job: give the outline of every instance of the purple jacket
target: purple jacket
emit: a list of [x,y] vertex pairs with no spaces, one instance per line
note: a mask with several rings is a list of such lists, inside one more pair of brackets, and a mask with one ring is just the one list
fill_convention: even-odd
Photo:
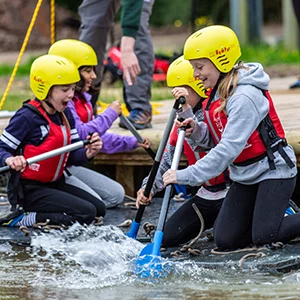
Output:
[[[103,146],[101,152],[109,154],[120,152],[130,151],[138,147],[138,142],[136,138],[132,136],[124,136],[117,134],[106,132],[111,127],[113,123],[118,117],[117,113],[113,109],[109,107],[102,113],[95,118],[90,121],[86,123],[82,122],[77,114],[73,101],[68,102],[68,107],[69,107],[75,120],[75,125],[77,129],[79,135],[81,139],[86,139],[90,132],[97,132],[101,137],[103,142]],[[90,98],[91,100],[91,95],[87,93],[83,93],[87,102],[91,105]]]

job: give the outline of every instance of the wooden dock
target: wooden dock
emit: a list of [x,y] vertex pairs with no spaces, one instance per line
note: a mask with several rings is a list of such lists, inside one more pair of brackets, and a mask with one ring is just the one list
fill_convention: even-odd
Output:
[[[109,168],[109,166],[114,166],[114,173],[115,179],[123,185],[128,195],[134,196],[144,177],[149,171],[153,162],[147,153],[142,149],[137,149],[129,153],[121,153],[109,155],[103,154],[99,154],[94,161],[94,167],[103,172],[105,168]],[[276,108],[285,130],[288,142],[292,145],[297,156],[298,164],[298,168],[300,165],[300,89],[289,89],[289,87],[296,79],[293,77],[285,77],[283,78],[275,78],[271,80],[270,91]],[[163,133],[165,126],[174,102],[173,98],[165,101],[160,101],[161,106],[157,107],[159,114],[154,114],[152,122],[153,128],[139,131],[141,135],[150,139],[151,143],[151,148],[156,151]],[[119,120],[116,120],[110,130],[112,132],[124,135],[131,134],[127,130],[120,128],[118,125]],[[183,166],[187,164],[183,157],[181,164]]]
[[[98,154],[93,163],[90,167],[115,179],[123,185],[128,196],[135,196],[136,192],[140,185],[143,178],[150,171],[153,161],[147,153],[147,152],[140,148],[130,152],[113,154]],[[292,145],[297,156],[298,164],[298,168],[300,165],[300,89],[289,89],[289,87],[296,79],[295,77],[271,78],[270,90],[274,103],[285,130],[288,142]],[[156,152],[168,118],[174,102],[171,98],[168,100],[160,101],[161,106],[157,106],[156,109],[159,113],[153,115],[152,124],[154,128],[138,131],[142,136],[150,138],[151,144],[151,148]],[[123,135],[132,135],[129,131],[118,127],[119,119],[117,119],[109,131]],[[1,117],[0,113],[0,130],[3,130],[8,123],[9,117]],[[181,166],[186,166],[186,160],[183,158],[181,162]]]

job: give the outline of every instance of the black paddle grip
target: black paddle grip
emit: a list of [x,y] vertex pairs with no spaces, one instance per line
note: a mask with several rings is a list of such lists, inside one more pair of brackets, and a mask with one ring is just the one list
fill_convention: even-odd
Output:
[[156,153],[150,148],[145,148],[145,149],[149,155],[150,155],[153,160],[155,159]]
[[[83,145],[85,146],[91,144],[91,138],[90,139],[87,139],[83,141]],[[94,132],[91,131],[87,134],[91,136],[89,137],[93,137],[92,136]]]
[[186,103],[186,101],[185,97],[182,96],[180,97],[179,98],[175,100],[173,107],[175,110],[178,110],[180,105],[182,105]]

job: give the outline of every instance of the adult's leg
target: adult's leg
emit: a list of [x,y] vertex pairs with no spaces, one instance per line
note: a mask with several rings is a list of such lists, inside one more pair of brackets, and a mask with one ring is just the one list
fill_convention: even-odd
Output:
[[300,235],[300,213],[284,217],[286,209],[289,204],[289,200],[295,187],[296,182],[296,178],[292,178],[290,179],[275,179],[262,181],[259,186],[253,217],[253,241],[255,245],[261,245],[279,241],[286,242]]
[[292,1],[293,3],[294,10],[298,24],[299,28],[300,26],[300,1],[298,0],[294,0]]
[[79,39],[82,41],[87,43],[92,46],[95,51],[97,55],[98,60],[98,64],[95,70],[97,77],[93,82],[92,88],[99,93],[103,76],[103,71],[104,67],[103,62],[106,51],[107,39],[108,34],[114,23],[114,19],[116,14],[120,7],[120,0],[83,0],[82,4],[79,7],[78,12],[81,19],[81,24],[79,32]]
[[70,176],[77,178],[82,182],[87,185],[100,196],[101,200],[105,203],[106,208],[110,208],[114,207],[123,202],[125,193],[123,186],[117,182],[104,175],[84,167],[73,166],[69,169],[73,176]]
[[[298,25],[298,29],[300,33],[300,1],[298,0],[294,0],[292,1],[294,10]],[[291,88],[299,88],[300,86],[300,76],[299,79],[294,83],[289,87]],[[300,51],[300,40],[298,40],[298,48]]]
[[163,246],[168,247],[177,245],[185,243],[194,238],[198,235],[200,230],[201,226],[200,220],[192,205],[194,202],[203,217],[205,226],[204,230],[212,228],[216,219],[222,204],[223,199],[217,200],[206,200],[199,197],[195,196],[182,205],[167,221],[164,229]]
[[254,207],[258,188],[258,185],[243,185],[239,183],[233,182],[224,200],[220,211],[214,226],[214,240],[219,249],[233,249],[245,247],[252,243],[251,230]]
[[129,110],[139,109],[147,112],[152,113],[152,108],[150,103],[151,95],[151,88],[154,64],[154,53],[152,39],[149,27],[149,19],[151,15],[154,2],[154,0],[144,0],[141,17],[140,26],[136,36],[135,47],[134,51],[137,56],[141,69],[141,73],[137,77],[137,81],[135,85],[129,86],[124,79],[124,99]]

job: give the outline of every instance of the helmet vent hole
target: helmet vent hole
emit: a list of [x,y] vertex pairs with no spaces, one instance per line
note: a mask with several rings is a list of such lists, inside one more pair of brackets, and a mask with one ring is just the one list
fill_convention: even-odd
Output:
[[218,57],[217,56],[217,60],[218,60],[220,65],[222,65],[222,66],[230,63],[227,56],[223,55]]
[[43,93],[44,91],[45,86],[40,84],[39,84],[37,88],[37,90],[39,93]]

